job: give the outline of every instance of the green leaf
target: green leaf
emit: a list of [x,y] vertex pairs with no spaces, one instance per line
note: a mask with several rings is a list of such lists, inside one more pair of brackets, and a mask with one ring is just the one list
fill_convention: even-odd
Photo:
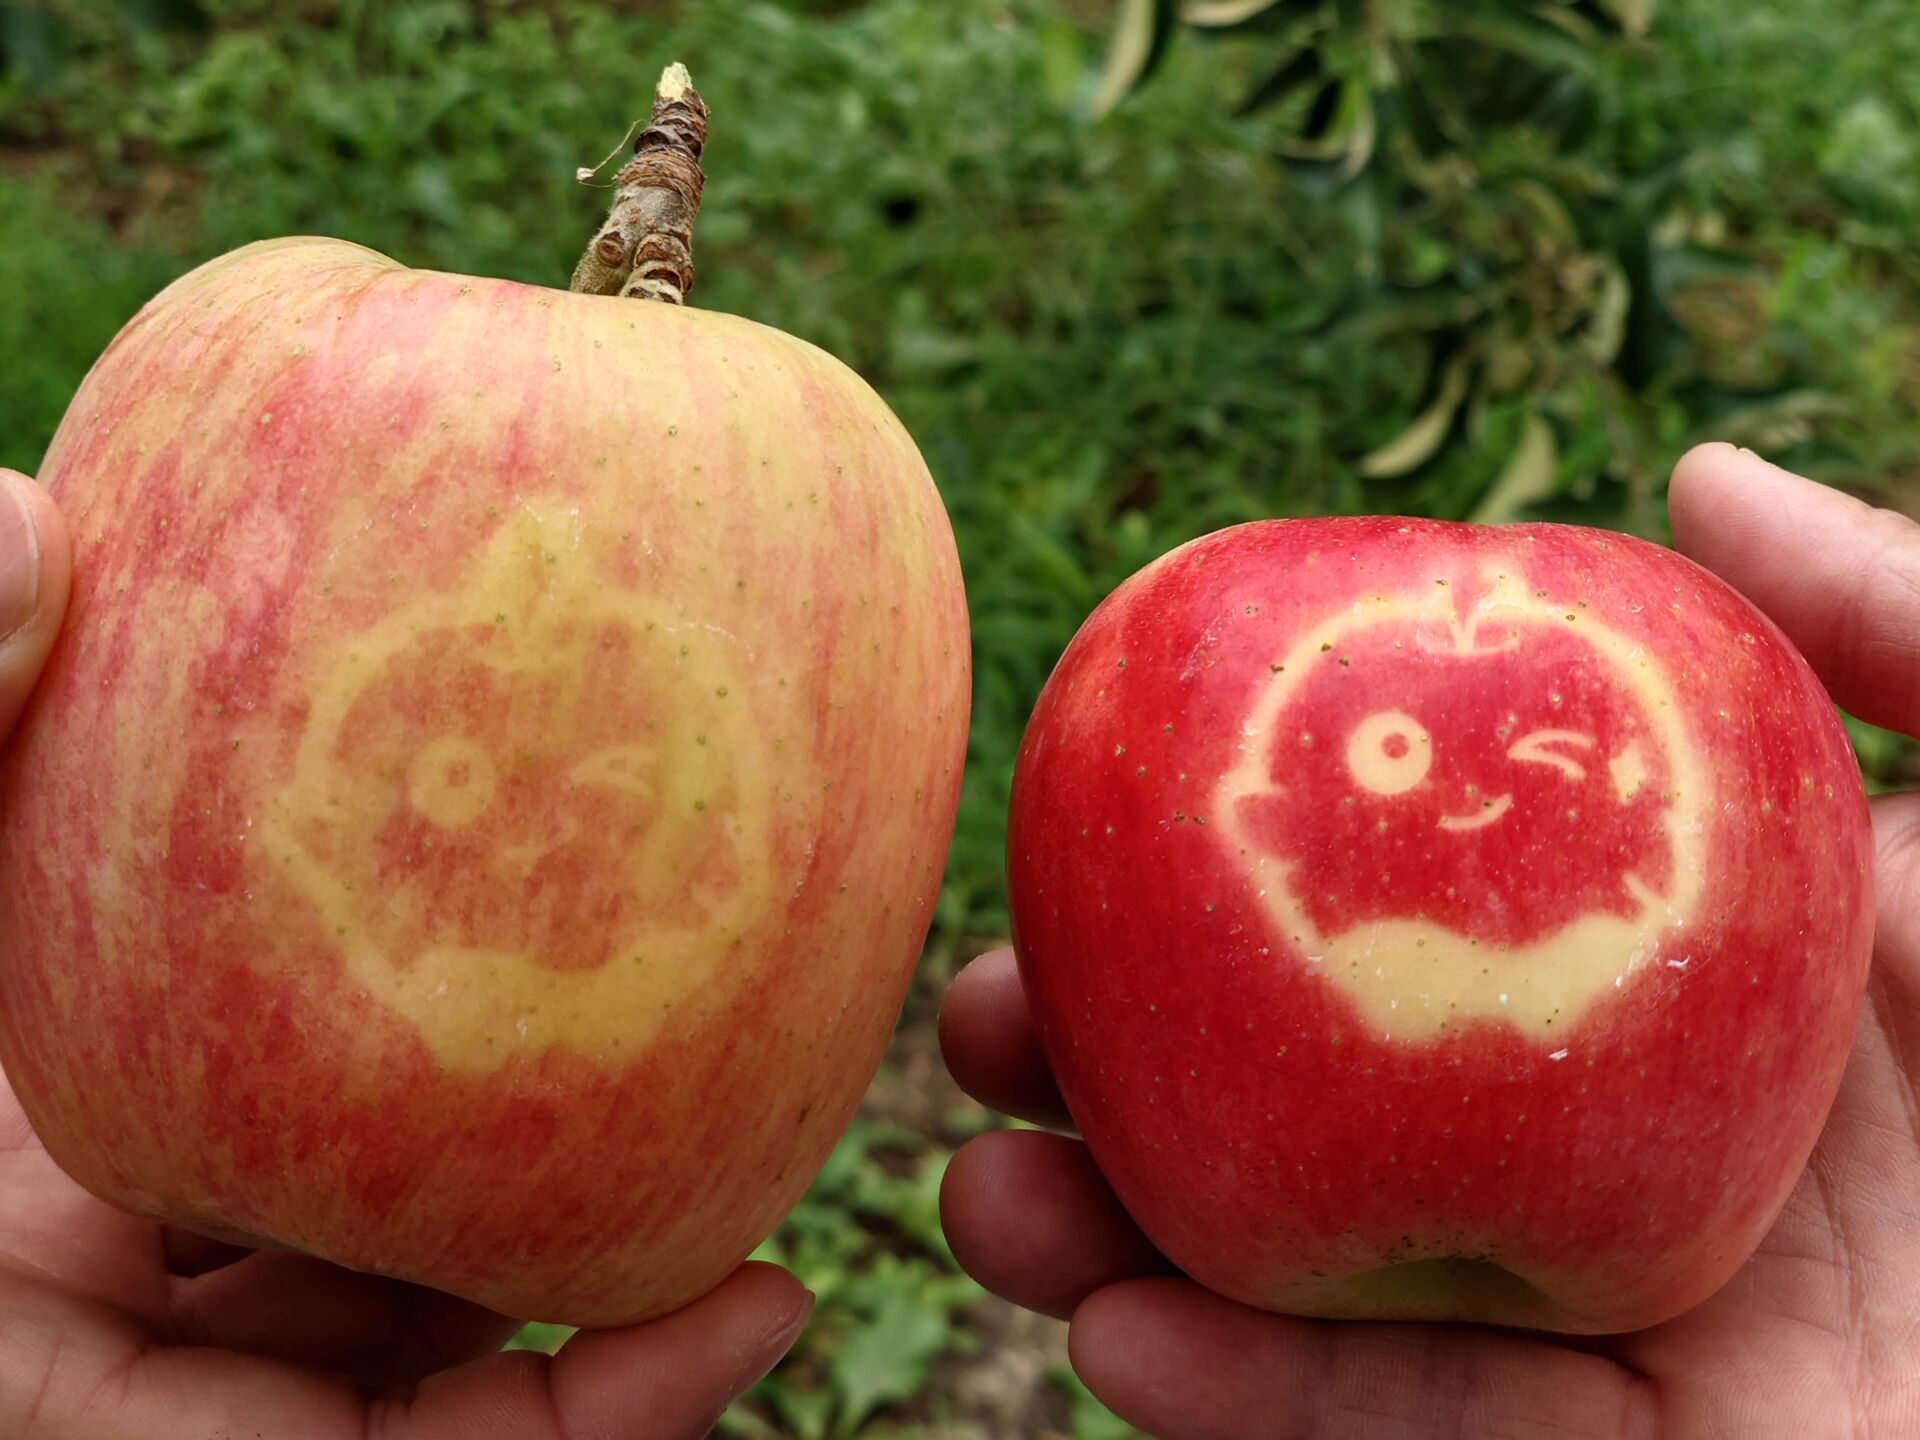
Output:
[[1017,548],[1035,561],[1061,593],[1071,597],[1075,605],[1089,610],[1100,598],[1098,589],[1086,572],[1082,558],[1066,545],[1024,515],[1014,515],[1009,521],[1007,534]]
[[1544,0],[1532,7],[1532,15],[1538,20],[1554,25],[1585,45],[1597,45],[1602,39],[1602,31],[1589,18],[1569,6],[1568,0]]
[[[1344,80],[1334,77],[1323,85],[1309,108],[1301,133],[1303,139],[1310,143],[1326,145],[1328,136],[1334,133],[1348,94],[1348,86]],[[1344,149],[1337,140],[1332,143],[1334,149]]]
[[1868,724],[1843,711],[1842,717],[1864,777],[1868,794],[1879,794],[1899,787],[1903,779],[1901,772],[1913,753],[1915,744],[1906,737]]
[[1648,33],[1657,4],[1657,0],[1599,0],[1601,7],[1620,27],[1628,35],[1635,38],[1643,37]]
[[64,20],[54,12],[35,6],[0,5],[0,71],[17,65],[23,71],[30,88],[50,87],[63,70],[72,43]]
[[833,1195],[846,1186],[855,1175],[873,1143],[874,1131],[872,1125],[856,1122],[848,1127],[815,1178],[810,1190],[819,1195]]
[[1074,94],[1085,68],[1082,37],[1079,31],[1062,20],[1038,27],[1038,35],[1041,51],[1043,82],[1050,101],[1056,105],[1065,105]]
[[1186,23],[1199,28],[1228,29],[1247,24],[1288,3],[1292,0],[1190,0],[1180,11],[1180,18]]
[[1378,115],[1368,92],[1362,91],[1357,94],[1355,117],[1349,132],[1349,142],[1340,168],[1339,177],[1343,183],[1358,175],[1372,160],[1379,137]]
[[1643,387],[1685,353],[1690,340],[1661,293],[1672,278],[1672,253],[1655,248],[1651,233],[1643,224],[1635,226],[1621,246],[1619,260],[1628,279],[1631,295],[1622,345],[1615,363],[1623,378],[1632,386]]
[[1849,400],[1811,387],[1789,391],[1719,417],[1715,438],[1764,453],[1777,452],[1808,437],[1818,422],[1848,415],[1850,404]]
[[949,1309],[926,1291],[929,1278],[923,1267],[909,1267],[888,1255],[862,1280],[861,1291],[875,1300],[859,1325],[842,1339],[827,1362],[833,1385],[842,1400],[837,1431],[852,1435],[876,1408],[912,1397],[923,1384],[934,1359],[948,1344],[953,1332]]
[[1538,367],[1536,352],[1526,338],[1513,335],[1495,335],[1486,344],[1485,390],[1493,398],[1504,398],[1516,392],[1534,376]]
[[522,1327],[503,1347],[507,1350],[528,1350],[551,1354],[557,1352],[574,1331],[571,1327],[539,1322],[530,1322]]
[[1529,178],[1521,178],[1512,183],[1511,194],[1528,216],[1528,235],[1531,242],[1561,249],[1571,248],[1579,242],[1578,228],[1563,199],[1547,186]]
[[1568,69],[1584,75],[1595,68],[1595,57],[1588,48],[1563,28],[1536,14],[1523,12],[1501,13],[1488,11],[1464,17],[1453,23],[1454,33],[1501,51],[1523,57],[1539,66]]
[[1149,76],[1164,56],[1177,19],[1177,0],[1122,0],[1102,79],[1093,101],[1095,116],[1107,115]]
[[204,29],[209,18],[194,0],[120,0],[120,10],[122,18],[144,28]]
[[1503,470],[1469,517],[1474,523],[1501,524],[1511,520],[1526,507],[1552,495],[1555,491],[1558,467],[1558,447],[1551,424],[1536,412],[1528,416],[1516,449]]
[[1428,461],[1438,452],[1452,428],[1455,416],[1468,392],[1472,355],[1461,351],[1445,363],[1434,397],[1428,406],[1402,433],[1361,460],[1358,469],[1368,479],[1389,479],[1407,474]]
[[782,1422],[780,1434],[799,1440],[819,1440],[830,1433],[834,1394],[827,1388],[810,1389],[797,1387],[776,1376],[763,1381],[756,1389],[756,1395],[767,1402]]
[[1322,75],[1324,67],[1317,47],[1308,46],[1271,72],[1251,90],[1235,109],[1234,115],[1244,117],[1282,102],[1306,84]]
[[1601,293],[1578,343],[1583,351],[1598,365],[1610,366],[1619,355],[1626,333],[1627,321],[1633,298],[1632,286],[1624,268],[1609,257],[1603,273]]
[[1048,1379],[1065,1391],[1069,1399],[1072,1440],[1142,1440],[1141,1433],[1107,1409],[1069,1367],[1062,1366],[1048,1370]]
[[1276,143],[1275,149],[1297,182],[1311,193],[1323,195],[1336,191],[1365,169],[1373,156],[1379,133],[1379,120],[1370,91],[1361,82],[1329,78],[1311,104],[1300,139]]
[[856,1211],[883,1219],[927,1253],[943,1258],[952,1257],[939,1218],[939,1194],[947,1157],[938,1152],[924,1156],[914,1171],[908,1176],[897,1176],[878,1166],[866,1170],[849,1199]]

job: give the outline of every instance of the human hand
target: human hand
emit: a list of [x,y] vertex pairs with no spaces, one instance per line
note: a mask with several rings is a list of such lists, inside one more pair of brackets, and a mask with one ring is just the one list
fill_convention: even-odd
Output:
[[[82,1190],[57,1168],[35,1138],[9,1086],[0,1078],[0,1435],[35,1440],[204,1440],[212,1437],[415,1440],[686,1440],[706,1434],[728,1402],[772,1367],[806,1323],[812,1300],[794,1278],[772,1266],[746,1264],[704,1299],[653,1323],[576,1335],[556,1355],[497,1353],[518,1322],[425,1288],[344,1270],[306,1256],[241,1250],[125,1215]],[[0,471],[0,737],[10,731],[52,646],[65,605],[69,572],[66,532],[48,494],[16,474]]]
[[[1822,1440],[1920,1436],[1920,1071],[1920,794],[1875,799],[1879,905],[1874,967],[1848,1068],[1825,1131],[1785,1210],[1758,1252],[1723,1290],[1693,1311],[1650,1330],[1614,1337],[1561,1338],[1475,1326],[1332,1322],[1265,1314],[1228,1301],[1177,1275],[1126,1215],[1079,1142],[1067,1134],[997,1132],[975,1139],[953,1159],[942,1193],[943,1222],[956,1257],[990,1290],[1022,1306],[1070,1320],[1070,1358],[1086,1384],[1122,1417],[1164,1440],[1425,1440],[1437,1436],[1626,1440]],[[1677,547],[1739,588],[1782,627],[1845,709],[1878,725],[1920,735],[1920,526],[1789,474],[1731,446],[1705,446],[1683,458],[1669,500]],[[957,978],[941,1015],[942,1048],[958,1082],[991,1107],[1052,1127],[1071,1124],[1039,1049],[1011,950],[978,959]]]

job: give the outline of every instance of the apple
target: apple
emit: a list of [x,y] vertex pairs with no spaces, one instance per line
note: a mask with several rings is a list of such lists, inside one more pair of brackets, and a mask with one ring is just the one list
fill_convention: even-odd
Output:
[[74,533],[74,591],[63,638],[0,769],[0,1059],[47,1150],[89,1190],[142,1216],[426,1283],[517,1316],[592,1326],[632,1322],[696,1299],[772,1231],[830,1151],[878,1064],[931,919],[957,804],[968,716],[969,632],[952,530],[919,453],[878,396],[839,362],[794,338],[728,315],[407,268],[354,244],[295,238],[247,246],[178,280],[131,321],[86,377],[42,470]]
[[1018,757],[1008,839],[1015,945],[1043,1047],[1096,1162],[1145,1233],[1184,1271],[1216,1292],[1260,1308],[1312,1316],[1472,1320],[1576,1333],[1637,1329],[1680,1313],[1722,1286],[1768,1230],[1805,1162],[1837,1088],[1864,989],[1873,920],[1871,836],[1862,785],[1841,721],[1807,665],[1766,618],[1718,579],[1661,546],[1569,525],[1481,527],[1387,517],[1255,522],[1207,536],[1160,558],[1108,596],[1073,640],[1041,696]]

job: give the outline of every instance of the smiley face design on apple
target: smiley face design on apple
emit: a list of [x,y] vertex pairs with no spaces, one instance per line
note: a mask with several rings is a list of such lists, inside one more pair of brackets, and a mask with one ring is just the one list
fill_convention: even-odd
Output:
[[1657,960],[1681,963],[1687,913],[1700,894],[1703,780],[1668,680],[1652,656],[1595,618],[1530,589],[1517,563],[1426,596],[1372,596],[1316,626],[1274,666],[1245,729],[1247,740],[1214,805],[1222,829],[1289,949],[1350,997],[1383,1034],[1413,1040],[1479,1019],[1507,1022],[1549,1036]]
[[415,1022],[443,1064],[483,1068],[566,1035],[571,1046],[616,1051],[712,978],[715,963],[742,934],[761,899],[769,828],[763,795],[738,780],[737,760],[756,743],[724,636],[601,580],[568,516],[526,511],[504,525],[464,583],[389,617],[333,661],[299,744],[292,781],[274,801],[265,837],[284,874],[317,909],[358,983]]

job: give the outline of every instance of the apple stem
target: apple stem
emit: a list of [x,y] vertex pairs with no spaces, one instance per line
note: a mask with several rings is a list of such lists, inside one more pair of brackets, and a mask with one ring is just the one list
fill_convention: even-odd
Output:
[[[694,89],[687,67],[677,62],[666,67],[657,86],[650,122],[635,141],[633,158],[616,175],[617,196],[604,223],[587,246],[573,274],[570,289],[575,292],[658,300],[679,306],[693,286],[692,233],[705,180],[699,161],[708,132],[709,108]],[[593,172],[581,172],[583,182]]]

